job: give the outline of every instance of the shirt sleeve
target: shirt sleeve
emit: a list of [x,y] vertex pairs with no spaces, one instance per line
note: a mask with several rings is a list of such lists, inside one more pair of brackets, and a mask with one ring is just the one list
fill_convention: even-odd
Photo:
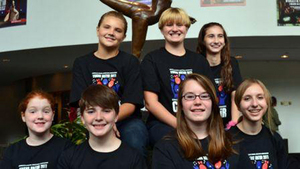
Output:
[[237,169],[255,169],[255,166],[252,164],[250,159],[246,152],[243,152],[246,150],[240,149],[238,154],[237,154],[239,158],[237,166]]
[[132,168],[137,169],[147,169],[147,165],[144,158],[143,159],[142,155],[138,154],[136,159],[135,160],[135,166]]
[[71,151],[71,149],[70,149],[63,151],[63,152],[59,158],[58,161],[57,165],[57,169],[70,169],[71,167],[69,163],[71,161],[71,157],[70,159],[69,155]]
[[215,87],[216,90],[218,87],[216,83],[215,82],[214,77],[209,64],[207,60],[204,56],[201,55],[201,57],[205,58],[203,59],[203,63],[204,75],[208,77],[211,81]]
[[166,148],[165,144],[162,143],[164,142],[158,142],[155,146],[153,150],[152,163],[152,168],[155,169],[172,169],[176,168],[174,164],[171,156],[169,151]]
[[141,64],[141,73],[143,86],[143,90],[145,91],[149,91],[157,93],[160,91],[160,87],[157,71],[155,68],[155,63],[153,59],[149,53],[148,56],[147,54]]
[[12,163],[12,158],[11,160],[12,153],[12,149],[13,148],[9,147],[5,150],[2,161],[0,161],[0,168],[2,169],[2,168],[4,169],[13,168]]
[[239,67],[238,61],[234,58],[233,57],[231,58],[232,62],[231,60],[232,63],[233,77],[235,87],[234,85],[235,89],[236,88],[241,84],[243,79],[242,78]]
[[84,73],[82,68],[80,65],[80,60],[77,58],[74,62],[72,72],[73,77],[72,78],[72,85],[70,97],[70,102],[71,106],[76,107],[78,107],[78,101],[80,100],[81,96],[81,94],[86,87],[88,87],[89,84],[85,81],[84,77]]
[[[233,165],[229,167],[231,168],[242,169],[255,169],[255,167],[252,163],[248,155],[247,151],[246,151],[241,143],[242,143],[242,139],[238,138],[234,138],[232,147],[234,151],[228,159],[229,163]],[[231,127],[229,131],[226,132],[232,136],[237,135],[236,126],[232,127]]]
[[128,65],[126,65],[127,70],[126,68],[125,77],[126,77],[124,83],[124,92],[121,99],[122,103],[132,103],[138,105],[140,106],[138,107],[143,107],[143,97],[142,82],[140,74],[140,64],[138,60],[138,59],[133,56],[132,57],[130,60]]
[[275,146],[276,144],[277,158],[278,164],[278,168],[282,169],[286,169],[288,164],[287,159],[288,156],[286,147],[282,138],[276,131],[274,134],[275,142],[276,142]]

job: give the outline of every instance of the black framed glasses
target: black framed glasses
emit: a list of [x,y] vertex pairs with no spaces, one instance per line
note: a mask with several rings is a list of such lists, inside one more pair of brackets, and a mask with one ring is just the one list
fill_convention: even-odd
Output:
[[209,94],[208,93],[204,93],[197,95],[193,93],[188,93],[182,96],[185,100],[190,101],[192,101],[196,99],[196,97],[199,97],[200,100],[209,100],[211,98]]

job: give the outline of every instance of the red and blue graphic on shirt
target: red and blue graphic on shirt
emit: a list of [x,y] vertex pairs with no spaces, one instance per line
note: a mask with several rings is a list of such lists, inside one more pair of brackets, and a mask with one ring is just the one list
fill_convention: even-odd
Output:
[[92,83],[95,84],[108,86],[108,87],[113,89],[118,95],[119,93],[118,94],[120,86],[120,85],[117,80],[117,72],[93,72],[92,75]]
[[193,73],[192,70],[193,69],[170,69],[170,78],[172,94],[172,106],[173,112],[177,112],[177,103],[179,88],[180,83],[185,80],[187,74],[189,74]]
[[215,78],[215,83],[217,84],[218,88],[217,92],[217,96],[219,100],[219,104],[218,105],[220,110],[220,114],[222,118],[226,118],[227,116],[227,112],[226,99],[228,96],[224,90],[223,86],[221,84],[221,78]]
[[218,162],[214,164],[214,165],[209,162],[207,156],[204,156],[200,157],[196,160],[193,163],[193,169],[229,169],[230,167],[229,163],[225,160],[223,162],[221,161]]
[[267,152],[263,152],[265,153],[254,153],[248,154],[249,157],[251,161],[255,166],[256,169],[273,169],[273,167],[272,163],[270,163],[269,157],[269,153]]

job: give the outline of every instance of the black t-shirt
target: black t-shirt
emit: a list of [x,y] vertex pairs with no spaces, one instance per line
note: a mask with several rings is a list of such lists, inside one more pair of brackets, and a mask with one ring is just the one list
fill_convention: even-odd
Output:
[[[220,64],[216,66],[212,66],[211,68],[214,78],[215,82],[218,87],[217,90],[217,95],[219,99],[219,104],[220,114],[223,119],[223,122],[225,126],[230,120],[231,122],[231,94],[226,93],[221,85],[222,80],[221,77],[221,71],[223,64]],[[239,86],[242,81],[242,79],[239,67],[237,60],[233,57],[231,57],[232,75],[233,76],[234,90]]]
[[64,152],[60,158],[58,164],[58,169],[143,169],[147,168],[144,158],[134,149],[122,142],[119,148],[112,152],[103,153],[95,151],[89,145],[88,140],[80,145],[72,147]]
[[[174,136],[170,138],[165,138],[159,141],[155,146],[153,151],[152,168],[155,169],[194,169],[211,168],[215,168],[228,169],[226,168],[235,169],[253,169],[250,161],[247,156],[242,156],[235,154],[231,155],[227,160],[220,161],[215,164],[211,164],[208,160],[208,156],[206,155],[201,156],[194,160],[187,160],[184,156],[184,154],[177,140]],[[200,140],[202,148],[206,152],[208,152],[208,146],[209,142],[208,137],[204,139]]]
[[256,135],[248,135],[242,132],[238,127],[235,126],[230,128],[229,132],[231,133],[235,140],[239,142],[241,148],[243,148],[243,152],[249,157],[256,169],[262,168],[271,169],[283,169],[287,168],[287,152],[283,140],[279,134],[274,132],[273,136],[269,129],[263,126],[261,131]]
[[[156,93],[158,96],[159,101],[168,111],[174,115],[177,111],[177,101],[178,95],[179,85],[185,78],[187,74],[196,73],[204,75],[208,77],[213,81],[213,77],[208,63],[206,59],[202,55],[198,54],[186,49],[185,55],[180,57],[174,55],[170,53],[164,48],[160,48],[160,49],[153,51],[146,55],[141,64],[141,72],[143,83],[143,87],[144,91],[150,91]],[[151,113],[148,120],[152,120],[156,119]]]
[[105,85],[111,88],[118,94],[120,98],[121,104],[126,103],[131,103],[137,106],[136,111],[134,115],[138,114],[139,108],[143,107],[143,98],[142,81],[140,75],[140,67],[138,59],[132,55],[119,50],[119,54],[112,58],[105,60],[98,58],[94,55],[94,52],[84,56],[78,58],[74,61],[73,70],[73,76],[71,93],[70,100],[72,106],[77,106],[79,100],[80,100],[82,92],[90,85],[93,84]]
[[48,169],[56,169],[57,163],[60,156],[63,151],[64,150],[72,145],[72,143],[65,139],[60,138],[55,136],[53,136],[50,140],[43,144],[39,146],[30,146],[26,143],[26,139],[24,139],[8,147],[4,154],[3,160],[0,167],[2,169],[29,169],[33,168]]

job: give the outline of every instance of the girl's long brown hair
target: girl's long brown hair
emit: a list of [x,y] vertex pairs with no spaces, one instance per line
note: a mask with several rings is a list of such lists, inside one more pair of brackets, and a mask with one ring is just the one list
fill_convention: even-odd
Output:
[[186,84],[190,79],[195,81],[206,90],[206,92],[210,95],[212,103],[212,111],[210,116],[207,121],[207,130],[209,141],[208,152],[208,158],[210,162],[215,163],[221,160],[225,159],[235,151],[232,148],[232,142],[229,136],[227,136],[224,130],[223,123],[222,119],[219,112],[218,104],[218,100],[214,86],[210,80],[204,76],[197,74],[189,74],[186,78],[180,85],[179,89],[178,104],[178,111],[176,116],[177,118],[177,127],[176,131],[178,139],[180,146],[184,153],[185,158],[190,159],[188,160],[193,160],[197,158],[206,154],[203,149],[199,140],[198,140],[196,135],[191,129],[186,122],[185,115],[182,109],[182,101],[183,91]]
[[225,45],[221,51],[221,64],[223,65],[221,69],[221,77],[222,81],[221,84],[224,88],[224,90],[226,93],[230,93],[234,90],[234,86],[233,79],[231,62],[230,49],[230,45],[229,40],[225,31],[225,30],[221,24],[215,22],[212,22],[205,24],[201,29],[198,36],[198,43],[196,51],[201,54],[205,56],[206,56],[206,48],[204,40],[207,30],[211,27],[216,26],[220,27],[223,31],[225,41]]

